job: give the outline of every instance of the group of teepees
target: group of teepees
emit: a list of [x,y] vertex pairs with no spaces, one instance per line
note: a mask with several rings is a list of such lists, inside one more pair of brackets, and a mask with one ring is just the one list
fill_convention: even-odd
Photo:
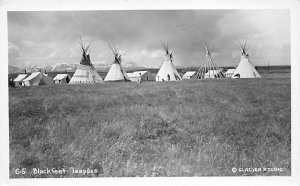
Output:
[[[72,84],[87,83],[100,83],[104,81],[130,81],[132,79],[141,78],[142,74],[146,80],[152,80],[152,76],[146,71],[139,71],[139,76],[132,72],[130,80],[130,78],[122,66],[122,58],[118,49],[108,44],[114,56],[114,60],[104,80],[101,77],[92,63],[90,57],[90,45],[86,45],[80,38],[80,48],[82,51],[82,56],[80,61],[80,65],[76,70],[72,78],[67,74],[58,74],[53,80],[45,74],[41,72],[35,72],[27,77],[27,74],[21,74],[13,81],[19,86],[32,86],[45,85],[57,83],[68,83]],[[247,51],[246,46],[247,40],[245,43],[240,45],[242,52],[239,64],[236,69],[230,69],[225,73],[218,67],[214,60],[210,50],[206,42],[205,43],[206,54],[205,59],[198,71],[190,71],[186,72],[183,78],[188,79],[225,78],[225,77],[238,78],[259,78],[261,77],[254,67],[251,63]],[[182,78],[176,69],[173,63],[173,54],[167,43],[161,42],[165,53],[164,60],[158,72],[155,77],[155,81],[180,81]]]
[[[91,62],[89,53],[90,53],[89,49],[90,45],[85,45],[80,38],[80,45],[82,52],[82,57],[80,62],[80,66],[78,67],[70,81],[70,84],[83,83],[99,83],[104,81],[100,76]],[[162,42],[165,52],[165,59],[162,65],[155,78],[156,81],[175,81],[182,80],[173,63],[172,53],[169,48],[167,44]],[[114,55],[114,59],[113,63],[104,80],[105,81],[130,81],[130,79],[126,72],[123,68],[121,64],[122,62],[122,58],[120,53],[118,49],[108,44],[110,48]]]
[[206,56],[204,61],[196,74],[195,72],[194,78],[200,79],[213,78],[223,78],[227,77],[236,78],[259,78],[261,77],[254,67],[251,63],[249,58],[249,54],[248,54],[246,49],[247,39],[244,44],[239,43],[242,51],[242,53],[239,64],[238,65],[236,69],[230,69],[225,73],[222,72],[222,69],[219,68],[215,62],[213,58],[209,48],[205,42],[206,53]]
[[[247,40],[244,44],[240,44],[242,51],[241,58],[239,64],[235,70],[231,69],[230,73],[223,73],[221,69],[217,65],[214,60],[210,50],[206,42],[205,41],[205,46],[206,52],[205,59],[200,67],[197,72],[189,73],[185,75],[189,79],[193,78],[197,79],[216,78],[223,78],[227,77],[238,78],[259,78],[260,76],[249,60],[249,56],[246,50]],[[82,52],[82,57],[79,66],[71,80],[70,83],[98,83],[103,82],[103,80],[96,70],[91,62],[89,53],[90,53],[89,49],[90,45],[86,45],[80,38],[80,45]],[[175,67],[173,63],[173,54],[169,47],[167,43],[161,42],[162,45],[165,52],[164,60],[158,72],[155,77],[155,81],[178,81],[182,79]],[[126,72],[121,65],[122,61],[121,55],[118,49],[108,44],[114,56],[114,60],[110,69],[105,77],[104,81],[130,81],[130,79]]]
[[[70,81],[70,84],[83,83],[99,83],[103,82],[103,80],[96,70],[91,61],[90,57],[90,53],[89,49],[90,45],[86,45],[80,38],[80,44],[79,42],[82,52],[82,57],[80,62],[80,66],[78,67]],[[130,79],[121,65],[122,59],[120,54],[119,53],[118,49],[117,49],[109,44],[108,44],[114,55],[114,61],[104,80],[105,81],[130,81]]]
[[[228,77],[235,78],[259,78],[261,77],[254,67],[251,63],[249,58],[249,54],[247,53],[246,46],[247,40],[245,43],[240,45],[242,52],[241,58],[239,63],[236,69],[230,69],[225,73],[223,73],[222,69],[218,67],[214,60],[211,52],[206,42],[205,43],[206,54],[203,62],[197,72],[193,71],[189,71],[184,74],[183,78],[188,79],[192,79],[192,78],[196,79],[219,78],[224,78]],[[165,59],[156,76],[156,81],[175,81],[182,80],[173,63],[173,56],[167,44],[162,42],[163,47],[166,53],[165,55]]]

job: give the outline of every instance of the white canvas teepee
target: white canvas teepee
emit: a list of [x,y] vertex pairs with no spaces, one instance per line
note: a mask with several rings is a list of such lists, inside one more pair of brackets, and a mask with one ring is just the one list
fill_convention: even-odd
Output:
[[69,83],[71,84],[90,83],[99,83],[103,82],[103,80],[96,70],[92,63],[91,64],[90,56],[88,52],[90,45],[87,45],[86,47],[85,42],[84,44],[80,38],[80,45],[82,52],[82,57],[80,63],[80,65],[75,72]]
[[109,44],[108,44],[113,53],[115,57],[114,61],[104,80],[105,81],[130,81],[130,79],[126,72],[123,68],[121,64],[122,60],[121,56],[116,48],[114,48]]
[[238,65],[232,76],[232,78],[261,78],[260,74],[259,74],[251,63],[249,59],[249,54],[247,54],[246,47],[246,42],[247,42],[246,40],[244,44],[240,44],[242,51],[242,53],[239,64]]
[[40,72],[35,72],[33,73],[29,76],[23,80],[23,81],[26,87],[27,86],[33,86],[46,85],[50,85],[54,84],[53,80],[45,75],[44,73]]
[[208,46],[207,47],[207,43],[205,41],[206,55],[205,59],[203,62],[201,66],[197,72],[195,76],[195,78],[199,79],[214,78],[224,78],[224,76],[221,70],[214,61]]
[[181,76],[180,76],[175,67],[173,63],[173,60],[172,53],[169,48],[167,44],[162,42],[162,44],[166,53],[165,55],[165,59],[157,74],[155,78],[157,82],[158,81],[177,81],[182,80]]

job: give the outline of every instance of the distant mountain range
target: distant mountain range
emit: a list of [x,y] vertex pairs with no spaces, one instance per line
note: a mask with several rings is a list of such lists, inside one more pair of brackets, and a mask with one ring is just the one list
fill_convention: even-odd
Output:
[[18,73],[22,71],[20,68],[12,66],[8,66],[8,73],[10,74],[14,73]]
[[[45,67],[34,66],[29,68],[26,68],[26,72],[36,72],[42,70],[42,71],[51,72],[58,72],[63,71],[72,72],[76,71],[76,70],[79,65],[80,64],[68,64],[62,63],[64,64],[50,65],[49,65]],[[130,70],[143,69],[147,68],[147,67],[139,65],[133,62],[128,62],[130,63],[122,64],[122,65],[125,69],[126,70]],[[93,63],[94,67],[98,70],[96,71],[104,71],[104,72],[109,70],[111,66],[111,63]],[[23,69],[16,67],[12,66],[8,66],[8,70],[9,74],[18,73],[24,73],[25,71],[24,67]]]

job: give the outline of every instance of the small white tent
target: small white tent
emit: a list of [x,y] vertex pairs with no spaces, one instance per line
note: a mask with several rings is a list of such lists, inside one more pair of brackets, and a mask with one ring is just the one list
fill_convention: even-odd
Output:
[[225,77],[229,78],[227,77],[232,77],[232,76],[234,73],[235,69],[229,69],[224,73]]
[[29,75],[27,74],[20,74],[12,81],[14,81],[16,85],[21,86],[23,86],[23,80]]
[[165,52],[166,52],[164,61],[157,74],[155,78],[157,82],[158,81],[177,81],[182,80],[182,79],[176,69],[173,63],[173,58],[172,53],[169,48],[167,44],[162,42],[162,44],[164,48]]
[[104,80],[105,81],[130,81],[130,79],[127,74],[125,70],[123,68],[121,64],[122,60],[121,55],[119,53],[118,49],[114,48],[109,44],[108,44],[112,51],[115,57],[114,61]]
[[188,71],[183,75],[183,79],[193,79],[191,78],[195,75],[196,71]]
[[47,85],[51,85],[53,84],[53,80],[50,78],[46,76],[45,75],[44,73],[40,72],[35,72],[33,73],[29,76],[23,80],[23,81],[26,87],[27,86],[32,86]]
[[84,44],[80,38],[80,44],[82,52],[82,57],[80,63],[80,65],[75,72],[69,83],[71,84],[90,83],[99,83],[103,82],[103,80],[96,70],[92,63],[91,64],[90,56],[88,52],[90,45],[87,45],[86,47],[85,42]]
[[238,65],[232,76],[232,78],[261,78],[260,74],[259,74],[251,63],[249,58],[249,54],[247,54],[246,49],[246,42],[248,41],[245,41],[245,43],[243,45],[241,44],[242,53],[239,64]]
[[153,81],[155,80],[155,76],[153,75],[148,71],[136,71],[132,73],[127,73],[127,74],[129,77],[131,81]]
[[216,78],[223,77],[223,74],[221,70],[209,70],[204,76],[204,78]]
[[55,84],[68,83],[69,83],[69,82],[71,78],[68,74],[58,74],[54,77],[53,81],[54,79]]

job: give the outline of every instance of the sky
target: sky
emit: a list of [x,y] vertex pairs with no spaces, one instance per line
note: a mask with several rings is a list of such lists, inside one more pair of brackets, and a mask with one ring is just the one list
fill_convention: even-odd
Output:
[[167,42],[173,53],[173,63],[177,66],[185,67],[192,66],[200,66],[205,57],[205,50],[204,43],[207,42],[216,64],[221,67],[237,65],[241,54],[239,43],[247,40],[248,52],[253,65],[258,66],[271,65],[291,65],[290,44],[290,10],[130,10],[116,11],[101,10],[99,11],[12,11],[8,12],[8,33],[9,65],[21,68],[37,66],[42,67],[64,63],[79,63],[82,54],[80,49],[79,42],[80,37],[90,45],[90,55],[93,63],[113,63],[114,56],[106,43],[110,43],[119,49],[124,63],[134,62],[139,65],[150,67],[158,67],[162,64],[165,54],[160,41]]

